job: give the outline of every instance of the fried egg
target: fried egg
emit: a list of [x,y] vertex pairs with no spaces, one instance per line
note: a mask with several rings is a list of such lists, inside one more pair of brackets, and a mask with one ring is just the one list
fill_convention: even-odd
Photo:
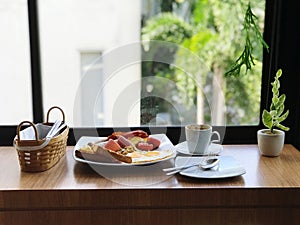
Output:
[[164,149],[163,150],[147,151],[136,151],[128,154],[126,155],[132,157],[132,163],[135,164],[143,163],[148,162],[153,162],[161,160],[169,157],[172,156],[173,152],[172,150]]

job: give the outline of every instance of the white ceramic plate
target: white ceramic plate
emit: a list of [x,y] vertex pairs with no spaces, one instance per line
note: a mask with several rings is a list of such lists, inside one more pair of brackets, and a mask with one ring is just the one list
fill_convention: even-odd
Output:
[[[187,142],[185,141],[180,143],[175,146],[176,151],[182,154],[193,156],[203,156],[204,154],[191,153],[188,151]],[[211,143],[206,154],[217,155],[223,150],[223,146],[219,144]]]
[[[180,173],[182,175],[195,178],[216,179],[221,178],[225,178],[234,177],[242,175],[246,173],[246,171],[234,157],[230,156],[219,156],[220,161],[218,165],[208,170],[204,170],[196,166],[182,170]],[[175,166],[182,166],[199,162],[204,158],[202,157],[184,157],[178,156],[175,160]]]
[[157,134],[153,135],[149,135],[161,141],[161,143],[159,147],[156,151],[160,151],[161,152],[160,156],[155,158],[148,162],[146,158],[142,158],[135,160],[134,159],[134,163],[127,163],[119,162],[121,163],[105,162],[99,162],[87,160],[76,157],[75,152],[75,151],[88,144],[89,143],[93,143],[97,141],[104,140],[107,138],[105,137],[98,137],[84,136],[79,139],[74,148],[73,153],[73,157],[76,161],[95,165],[116,166],[125,166],[142,165],[146,165],[164,161],[168,160],[175,157],[176,155],[176,151],[173,144],[172,143],[165,134]]

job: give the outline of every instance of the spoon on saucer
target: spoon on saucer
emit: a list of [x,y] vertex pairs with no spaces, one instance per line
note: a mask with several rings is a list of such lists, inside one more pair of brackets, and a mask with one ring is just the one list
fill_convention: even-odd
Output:
[[198,165],[203,169],[209,169],[215,166],[219,163],[219,159],[217,158],[210,158],[206,160],[205,160]]
[[208,158],[204,160],[203,160],[199,163],[188,165],[178,167],[174,167],[168,168],[163,169],[164,172],[169,172],[165,174],[167,175],[172,175],[177,173],[184,169],[186,169],[195,166],[199,166],[201,169],[206,170],[212,168],[218,164],[219,163],[219,159],[215,157],[213,158]]

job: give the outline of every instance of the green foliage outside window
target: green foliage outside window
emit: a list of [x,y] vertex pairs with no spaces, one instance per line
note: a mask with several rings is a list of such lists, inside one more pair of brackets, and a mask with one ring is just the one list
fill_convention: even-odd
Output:
[[[228,0],[224,1],[214,0],[187,0],[185,1],[168,1],[172,7],[166,7],[164,4],[165,9],[172,8],[174,12],[164,12],[167,10],[163,10],[145,21],[142,30],[142,40],[159,40],[172,42],[180,45],[194,53],[204,62],[201,74],[200,82],[204,89],[207,87],[214,92],[215,85],[211,80],[216,80],[222,88],[225,94],[226,106],[226,124],[253,124],[258,123],[259,115],[262,62],[262,36],[260,36],[263,27],[264,1],[256,0],[251,1],[251,11],[249,11],[249,0]],[[175,81],[177,85],[176,89],[173,94],[178,95],[182,104],[187,112],[191,106],[197,104],[197,86],[194,81],[199,79],[199,72],[195,67],[194,77],[187,76],[185,72],[165,64],[147,62],[143,64],[143,76],[161,76]],[[182,65],[187,66],[192,69],[194,65],[190,63],[188,58],[178,49],[159,49],[159,52],[172,55],[175,65],[181,66]],[[254,30],[251,22],[249,29],[245,29],[245,11],[249,19],[255,19],[255,26]],[[204,106],[205,120],[211,120],[208,106]],[[230,70],[232,74],[247,74],[247,76],[225,76]],[[158,111],[165,105],[159,101],[155,103]],[[242,64],[238,59],[245,53],[246,48],[248,59],[243,58]],[[180,11],[181,4],[186,7]],[[252,68],[247,67],[249,62],[251,63]],[[208,98],[214,98],[207,93]],[[250,46],[251,53],[247,50]],[[146,47],[151,49],[151,45]]]

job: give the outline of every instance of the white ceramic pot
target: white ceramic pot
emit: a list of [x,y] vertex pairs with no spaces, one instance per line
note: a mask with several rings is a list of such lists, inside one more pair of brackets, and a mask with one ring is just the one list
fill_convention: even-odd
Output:
[[259,149],[262,155],[275,157],[273,156],[279,156],[283,148],[284,144],[285,136],[285,132],[281,130],[275,129],[274,128],[275,134],[270,133],[270,130],[268,129],[262,129],[257,132],[257,136],[258,144]]

